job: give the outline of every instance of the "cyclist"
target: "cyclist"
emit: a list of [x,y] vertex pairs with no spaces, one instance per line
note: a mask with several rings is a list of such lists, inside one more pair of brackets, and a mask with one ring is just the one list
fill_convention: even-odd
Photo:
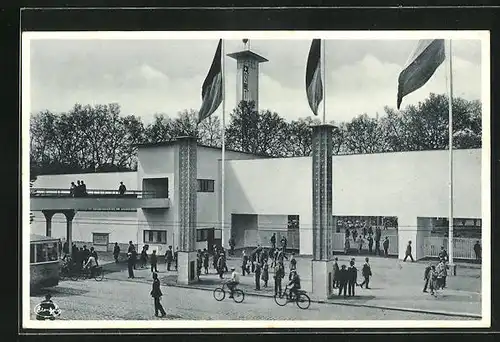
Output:
[[232,274],[230,279],[226,284],[230,291],[230,295],[229,298],[233,298],[233,292],[235,288],[239,283],[239,275],[237,271],[236,272],[235,267],[231,267]]
[[[300,282],[300,278],[296,270],[292,270],[290,273],[290,279],[291,279],[288,285],[289,287],[290,299],[299,297],[298,296],[298,289],[299,291],[301,287]],[[293,293],[294,297],[291,296]]]
[[84,264],[84,269],[90,268],[90,277],[92,278],[94,277],[97,266],[97,263],[94,256],[92,255],[90,255],[85,265]]

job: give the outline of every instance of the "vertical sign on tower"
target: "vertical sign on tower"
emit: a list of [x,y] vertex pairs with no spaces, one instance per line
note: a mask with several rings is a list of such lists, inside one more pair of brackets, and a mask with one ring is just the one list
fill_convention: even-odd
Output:
[[247,63],[246,63],[244,64],[243,65],[242,85],[243,93],[243,101],[249,101],[249,89],[248,85],[249,73],[249,67]]

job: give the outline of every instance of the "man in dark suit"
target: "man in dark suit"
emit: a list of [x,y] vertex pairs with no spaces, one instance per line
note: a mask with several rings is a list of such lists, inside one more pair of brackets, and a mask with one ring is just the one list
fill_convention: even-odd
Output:
[[414,261],[414,259],[412,255],[412,250],[411,243],[413,242],[409,241],[407,246],[405,256],[403,260],[405,263],[408,257],[410,257],[410,259],[411,259],[413,263]]
[[432,265],[430,264],[425,268],[424,273],[424,278],[425,284],[423,290],[424,293],[428,292],[427,291],[427,289],[431,280],[431,275]]
[[160,312],[162,317],[166,316],[166,313],[160,302],[160,301],[162,294],[160,287],[160,281],[159,281],[157,273],[153,273],[153,281],[151,295],[154,298],[155,316],[158,317],[158,312]]
[[347,271],[348,273],[348,297],[355,296],[355,288],[357,281],[357,268],[353,265],[355,264],[353,260],[350,261],[350,266]]
[[348,272],[346,268],[346,265],[341,265],[341,267],[339,271],[339,296],[343,295],[345,298],[347,295],[347,290],[348,276]]

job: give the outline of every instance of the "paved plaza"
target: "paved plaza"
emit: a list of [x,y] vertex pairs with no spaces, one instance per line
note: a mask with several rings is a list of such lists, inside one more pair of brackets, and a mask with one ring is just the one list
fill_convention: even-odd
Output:
[[[159,264],[159,276],[161,280],[163,296],[162,302],[167,312],[167,319],[198,320],[226,320],[230,319],[273,320],[418,320],[471,319],[480,318],[480,269],[476,266],[464,266],[458,268],[458,276],[448,278],[448,287],[435,298],[426,293],[422,293],[424,262],[404,263],[398,260],[372,257],[370,261],[373,274],[370,290],[356,288],[356,298],[334,298],[324,302],[313,302],[308,310],[302,310],[290,303],[284,307],[278,307],[272,298],[273,291],[272,268],[270,268],[270,279],[268,288],[261,287],[260,291],[254,290],[254,275],[242,276],[240,287],[247,294],[244,303],[238,304],[227,298],[221,302],[215,302],[211,290],[220,284],[220,280],[212,268],[209,275],[202,274],[200,283],[181,287],[175,284],[176,271],[167,272],[164,263]],[[105,278],[101,283],[94,280],[63,281],[56,287],[50,290],[54,297],[54,301],[62,308],[63,314],[59,319],[70,320],[143,320],[156,319],[153,315],[153,301],[149,294],[151,289],[151,273],[148,268],[135,270],[136,279],[129,279],[125,263],[114,264],[103,257],[101,262],[106,270]],[[311,293],[310,258],[298,258],[298,271],[301,276],[303,288]],[[31,310],[42,300],[42,293],[31,296]],[[239,267],[240,258],[229,258],[227,265]],[[339,264],[347,263],[351,256],[339,256]],[[356,257],[356,263],[359,270],[365,257]],[[310,298],[315,301],[314,294]],[[229,278],[229,272],[224,278]]]

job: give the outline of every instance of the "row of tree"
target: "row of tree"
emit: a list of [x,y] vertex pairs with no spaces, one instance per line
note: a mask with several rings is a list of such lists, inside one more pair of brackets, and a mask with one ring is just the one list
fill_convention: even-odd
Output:
[[[197,111],[185,110],[173,118],[160,114],[155,115],[153,122],[145,125],[140,118],[133,115],[122,116],[118,104],[87,106],[77,104],[65,114],[42,111],[31,116],[30,127],[30,158],[32,174],[73,173],[77,172],[134,170],[137,166],[137,144],[169,141],[178,136],[189,135],[197,136],[201,144],[217,147],[221,147],[221,123],[218,117],[212,116],[197,125]],[[358,116],[347,122],[329,122],[336,126],[333,138],[334,154],[348,154],[445,149],[448,145],[448,101],[445,95],[430,94],[429,98],[415,106],[409,106],[400,112],[386,106],[384,116],[373,118],[365,114]],[[277,113],[268,110],[256,111],[253,103],[242,102],[231,113],[226,129],[226,148],[274,157],[306,156],[311,154],[312,144],[310,125],[321,122],[310,117],[288,122]],[[455,97],[453,104],[454,121],[453,126],[454,148],[477,148],[481,146],[481,102],[469,101]]]

